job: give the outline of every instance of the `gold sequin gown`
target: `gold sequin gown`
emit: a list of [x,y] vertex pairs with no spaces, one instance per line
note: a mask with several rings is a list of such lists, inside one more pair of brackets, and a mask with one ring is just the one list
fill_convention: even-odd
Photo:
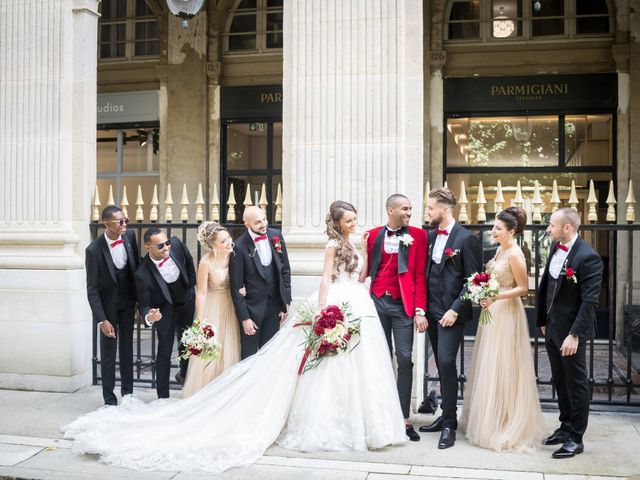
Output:
[[202,321],[213,324],[216,331],[218,341],[221,346],[221,357],[215,361],[205,361],[195,357],[190,358],[185,382],[182,391],[182,398],[189,397],[198,391],[227,369],[237,363],[240,359],[240,338],[239,323],[237,319],[230,292],[230,284],[228,267],[220,268],[209,259],[209,271],[207,293]]
[[[521,297],[497,300],[490,305],[491,323],[487,325],[479,325],[476,337],[464,400],[461,427],[470,443],[481,447],[498,451],[512,450],[517,451],[532,451],[540,448],[546,435],[546,428],[542,414],[536,382],[527,319]],[[519,247],[515,245],[502,253],[499,249],[494,258],[487,263],[487,273],[495,273],[502,289],[507,290],[517,286],[509,262],[509,257],[513,255],[524,256]]]

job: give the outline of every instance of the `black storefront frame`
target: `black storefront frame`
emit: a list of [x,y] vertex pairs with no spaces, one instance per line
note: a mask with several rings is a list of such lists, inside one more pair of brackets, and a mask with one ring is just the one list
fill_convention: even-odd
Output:
[[[269,86],[243,87],[222,87],[221,92],[221,130],[220,169],[221,219],[228,223],[227,217],[228,207],[227,203],[229,190],[227,184],[229,177],[234,176],[261,176],[266,178],[267,212],[267,218],[271,224],[275,223],[275,211],[273,187],[273,178],[279,175],[282,179],[282,169],[273,169],[274,124],[282,122],[282,85],[271,85]],[[267,123],[267,169],[227,169],[227,150],[228,144],[227,135],[229,125],[238,124],[249,124],[253,123]],[[236,205],[242,205],[244,198],[236,197]],[[236,217],[235,223],[242,223],[241,218]]]

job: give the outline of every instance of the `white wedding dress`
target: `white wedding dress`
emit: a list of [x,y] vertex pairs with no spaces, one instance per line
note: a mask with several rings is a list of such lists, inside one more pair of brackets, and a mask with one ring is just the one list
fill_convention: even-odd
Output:
[[[360,343],[354,350],[321,360],[318,367],[297,376],[305,340],[303,327],[293,327],[297,320],[292,315],[276,336],[256,354],[235,365],[194,395],[183,400],[165,399],[146,404],[128,395],[118,407],[105,407],[82,416],[63,428],[66,438],[74,438],[73,452],[99,454],[102,462],[138,470],[193,471],[220,472],[230,468],[251,465],[275,442],[288,449],[304,451],[350,451],[382,448],[387,445],[405,443],[406,435],[389,350],[373,303],[363,285],[356,281],[363,262],[360,258],[358,271],[351,274],[339,271],[328,292],[327,305],[349,302],[354,318],[361,317]],[[317,303],[317,294],[309,300]]]

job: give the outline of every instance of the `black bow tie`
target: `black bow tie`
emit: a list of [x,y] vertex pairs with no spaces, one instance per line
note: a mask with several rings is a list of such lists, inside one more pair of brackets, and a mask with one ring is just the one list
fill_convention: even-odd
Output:
[[386,233],[388,237],[394,236],[399,236],[403,235],[406,231],[406,230],[404,227],[397,230],[390,230],[388,227]]

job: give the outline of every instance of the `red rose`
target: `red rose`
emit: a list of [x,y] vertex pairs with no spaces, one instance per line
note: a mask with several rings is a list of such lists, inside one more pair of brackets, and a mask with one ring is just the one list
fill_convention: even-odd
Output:
[[327,350],[328,350],[330,345],[328,341],[323,340],[320,345],[318,352],[321,355],[325,354]]
[[444,252],[447,257],[449,257],[453,256],[454,252],[452,248],[448,247],[450,248],[446,248]]
[[573,277],[575,275],[575,271],[571,267],[567,267],[565,271],[567,277]]
[[479,286],[484,283],[488,282],[490,278],[488,274],[486,273],[478,273],[473,277],[472,282],[474,285]]
[[273,236],[272,239],[274,243],[278,243],[280,241],[279,236]]
[[325,328],[322,323],[322,319],[319,319],[316,323],[314,327],[314,333],[319,336],[323,334]]
[[200,354],[202,350],[196,347],[192,346],[193,347],[189,347],[189,352],[192,356],[196,356]]
[[212,326],[210,325],[205,325],[202,329],[202,331],[205,337],[208,338],[212,338],[214,335],[214,331]]
[[344,317],[343,313],[340,309],[340,308],[335,305],[328,305],[322,312],[323,316],[336,318],[334,319],[337,321],[341,321]]

